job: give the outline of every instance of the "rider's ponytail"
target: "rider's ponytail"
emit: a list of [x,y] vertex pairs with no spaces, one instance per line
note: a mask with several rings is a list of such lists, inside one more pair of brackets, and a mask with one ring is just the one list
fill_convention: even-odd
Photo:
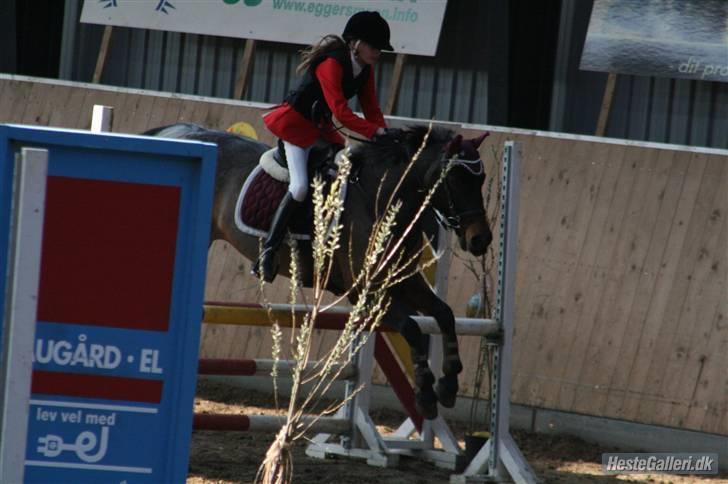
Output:
[[305,72],[312,63],[322,55],[335,50],[346,48],[346,43],[342,38],[336,35],[330,34],[325,36],[317,43],[301,51],[301,63],[297,66],[296,73],[300,75]]

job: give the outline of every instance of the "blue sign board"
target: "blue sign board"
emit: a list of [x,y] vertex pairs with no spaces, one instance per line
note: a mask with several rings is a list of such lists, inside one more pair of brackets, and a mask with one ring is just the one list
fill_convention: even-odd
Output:
[[[37,317],[24,479],[29,482],[182,482],[186,480],[197,368],[199,337],[215,169],[216,148],[211,144],[19,126],[0,126],[0,230],[9,225],[9,205],[15,152],[26,146],[48,149],[49,157]],[[7,272],[7,237],[0,238],[0,274]],[[5,277],[0,278],[0,296],[5,295]],[[0,315],[4,310],[4,300],[0,299]]]

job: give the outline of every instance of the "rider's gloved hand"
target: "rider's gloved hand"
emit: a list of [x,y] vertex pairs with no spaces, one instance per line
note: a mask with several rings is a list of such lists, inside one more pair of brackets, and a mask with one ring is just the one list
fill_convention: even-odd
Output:
[[372,139],[375,142],[388,143],[397,142],[401,135],[402,130],[398,128],[385,128],[379,127],[375,133]]

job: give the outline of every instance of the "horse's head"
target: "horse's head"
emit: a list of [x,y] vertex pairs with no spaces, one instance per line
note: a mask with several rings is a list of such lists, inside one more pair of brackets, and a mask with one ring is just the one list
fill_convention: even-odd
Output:
[[436,211],[440,220],[445,226],[454,230],[458,236],[461,248],[477,256],[483,255],[492,241],[492,233],[486,217],[482,189],[485,179],[484,166],[477,149],[489,133],[485,133],[479,137],[465,140],[461,135],[457,135],[444,146],[443,168],[448,162],[452,164],[433,203],[433,207]]
[[[460,135],[453,136],[453,132],[442,128],[429,129],[425,126],[409,126],[399,130],[389,130],[385,135],[378,137],[376,143],[361,145],[352,156],[353,161],[375,160],[378,167],[404,166],[413,159],[427,135],[427,143],[417,160],[416,177],[419,189],[432,187],[444,169],[452,162],[452,165],[430,203],[441,224],[455,231],[459,238],[461,248],[477,256],[483,255],[492,241],[492,234],[486,218],[482,189],[485,179],[484,166],[477,149],[488,134],[472,139],[465,139]],[[375,179],[381,180],[381,172],[376,174]]]

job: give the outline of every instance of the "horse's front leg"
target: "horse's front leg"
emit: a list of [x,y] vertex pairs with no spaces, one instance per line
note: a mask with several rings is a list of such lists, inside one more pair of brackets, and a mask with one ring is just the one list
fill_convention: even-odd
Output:
[[463,368],[459,353],[458,341],[456,333],[454,315],[450,307],[435,294],[421,275],[417,274],[403,282],[401,294],[405,298],[405,303],[421,314],[432,316],[436,320],[441,333],[443,347],[442,376],[438,381],[435,389],[439,402],[445,407],[450,408],[454,407],[459,388],[458,381],[458,374],[462,372]]
[[428,336],[423,334],[417,322],[409,316],[413,312],[393,298],[389,309],[383,320],[384,324],[400,332],[410,347],[412,361],[414,365],[415,401],[417,410],[424,418],[429,420],[437,417],[438,411],[437,407],[438,399],[433,387],[435,378],[428,364]]

